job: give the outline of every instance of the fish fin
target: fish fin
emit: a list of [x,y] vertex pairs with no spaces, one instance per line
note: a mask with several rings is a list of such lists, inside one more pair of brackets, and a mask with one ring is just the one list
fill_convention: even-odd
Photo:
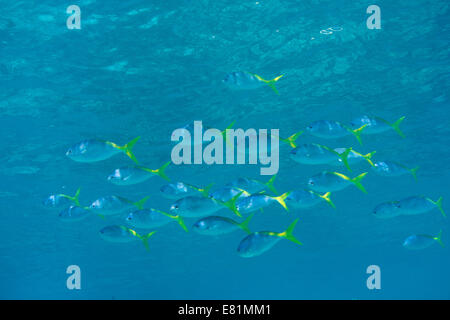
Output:
[[174,216],[174,219],[176,219],[178,223],[185,231],[185,232],[189,232],[189,231],[186,225],[185,224],[184,220],[181,216],[177,215],[178,216]]
[[209,184],[203,188],[198,188],[197,190],[205,197],[209,197],[209,193],[211,189],[214,185],[214,183],[210,183],[212,184]]
[[242,217],[241,213],[240,213],[236,207],[236,202],[238,198],[242,195],[244,191],[242,191],[236,195],[231,199],[228,201],[224,202],[216,200],[217,201],[221,204],[228,208],[239,217]]
[[254,74],[253,74],[257,79],[261,81],[266,83],[269,87],[271,87],[274,92],[278,95],[280,94],[275,86],[275,82],[276,82],[284,76],[285,75],[281,75],[271,80],[266,80],[259,76],[260,75]]
[[362,156],[370,165],[371,166],[373,167],[374,165],[372,161],[371,160],[371,159],[376,152],[377,151],[372,151],[372,152],[365,154],[367,155],[362,155]]
[[402,138],[406,138],[405,137],[404,133],[400,130],[400,125],[406,117],[404,116],[403,116],[397,120],[394,123],[390,123],[386,121]]
[[153,231],[145,235],[141,236],[140,235],[136,233],[136,236],[140,238],[142,241],[147,251],[150,249],[149,246],[148,242],[149,238],[157,231]]
[[276,194],[278,193],[275,187],[274,186],[274,182],[276,178],[276,175],[274,175],[269,179],[270,180],[263,184],[267,187],[267,188]]
[[416,182],[417,180],[417,172],[420,167],[418,166],[416,167],[408,170],[410,171],[412,175]]
[[363,192],[367,194],[367,192],[362,184],[361,185],[361,180],[366,176],[367,172],[365,172],[350,180],[355,186]]
[[239,227],[243,230],[249,234],[251,233],[250,229],[248,227],[249,223],[253,217],[255,215],[253,214],[252,214],[248,216],[243,222],[238,224]]
[[441,239],[442,235],[442,231],[441,229],[437,236],[432,239],[436,240],[444,249],[445,247],[445,246]]
[[300,135],[303,134],[304,131],[300,131],[296,133],[295,133],[287,138],[285,138],[279,137],[281,141],[285,142],[286,143],[292,147],[292,148],[296,148],[298,146],[295,143],[295,142]]
[[107,219],[106,218],[104,215],[100,214],[98,214],[99,217],[103,219]]
[[165,169],[171,164],[171,161],[168,161],[159,168],[155,170],[152,170],[152,172],[158,175],[162,178],[168,181],[171,181],[165,173]]
[[81,188],[78,188],[72,200],[73,200],[74,203],[78,206],[80,206],[79,197],[81,190]]
[[289,209],[286,204],[284,200],[287,198],[292,191],[289,191],[277,197],[274,197],[272,198],[279,202],[282,207],[287,211],[289,211]]
[[144,205],[146,202],[150,197],[148,196],[138,201],[133,203],[133,205],[137,207],[138,209],[142,210]]
[[361,134],[363,130],[367,125],[368,124],[364,124],[364,125],[357,129],[350,129],[350,131],[355,137],[358,141],[360,145],[363,145],[361,138]]
[[439,198],[435,203],[433,200],[429,199],[431,203],[435,204],[440,211],[443,216],[446,217],[446,215],[443,209],[442,205],[443,197],[439,197]]
[[138,163],[138,162],[135,156],[132,151],[132,149],[136,143],[140,138],[140,136],[138,136],[126,144],[127,145],[116,147],[120,150],[121,150],[136,163]]
[[277,235],[293,242],[300,245],[303,245],[300,241],[293,236],[293,231],[299,219],[296,219],[290,224],[286,231],[283,232],[278,234]]
[[352,171],[349,165],[348,161],[348,157],[351,151],[352,151],[352,147],[348,147],[350,148],[346,148],[344,152],[340,154],[336,152],[336,153],[342,161],[342,162],[345,166],[350,172]]
[[336,209],[336,207],[332,201],[330,197],[331,193],[332,192],[326,192],[326,193],[322,195],[317,193],[317,195],[326,201],[332,208]]

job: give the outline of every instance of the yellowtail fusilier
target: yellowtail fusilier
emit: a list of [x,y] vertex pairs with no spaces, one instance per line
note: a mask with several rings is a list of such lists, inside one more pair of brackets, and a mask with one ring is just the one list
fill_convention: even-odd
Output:
[[377,134],[385,132],[392,129],[396,131],[402,138],[406,137],[400,129],[400,125],[405,118],[405,116],[403,116],[397,120],[395,122],[391,123],[379,117],[372,117],[365,115],[363,115],[351,121],[351,125],[354,129],[359,128],[362,126],[366,126],[362,134]]
[[391,161],[378,161],[380,162],[375,162],[373,167],[372,168],[373,171],[377,174],[381,176],[393,177],[402,176],[407,174],[411,174],[414,178],[416,181],[417,179],[417,171],[420,167],[410,168],[409,168],[399,163]]
[[60,220],[69,222],[76,221],[80,221],[92,214],[87,208],[83,208],[78,206],[75,206],[71,205],[71,206],[61,211],[58,216]]
[[314,122],[307,126],[307,131],[312,135],[320,138],[327,139],[335,139],[345,137],[351,135],[355,136],[355,137],[362,146],[361,136],[361,132],[365,129],[366,125],[362,125],[360,128],[353,129],[336,121],[320,120]]
[[263,194],[253,194],[247,197],[242,198],[238,199],[236,203],[236,207],[240,214],[245,214],[250,213],[267,207],[273,203],[278,202],[286,211],[290,211],[289,210],[286,204],[285,200],[291,192],[288,192],[276,197]]
[[144,235],[138,234],[135,230],[119,225],[112,225],[102,228],[99,233],[101,237],[105,240],[110,242],[119,243],[127,243],[132,242],[137,240],[141,240],[148,251],[149,249],[148,240],[156,231],[151,232]]
[[224,208],[224,207],[228,208],[236,214],[236,215],[241,216],[241,215],[236,208],[236,200],[240,197],[242,193],[238,193],[235,197],[228,201],[224,202],[218,200],[210,197],[194,196],[188,196],[178,200],[170,206],[170,210],[173,214],[181,216],[187,218],[195,218],[204,217],[212,214]]
[[165,170],[172,161],[169,161],[157,169],[151,169],[141,166],[125,166],[114,170],[112,174],[107,177],[108,181],[116,185],[122,186],[138,184],[143,182],[155,176],[159,176],[167,181],[171,180],[165,175]]
[[367,172],[365,172],[353,178],[351,178],[343,174],[336,172],[332,172],[324,171],[316,175],[315,175],[308,180],[308,187],[312,190],[318,192],[330,192],[339,191],[344,189],[353,184],[354,185],[363,192],[367,194],[367,192],[361,183],[361,180],[366,176]]
[[189,232],[182,218],[178,215],[175,216],[157,209],[141,209],[129,213],[125,220],[132,226],[136,228],[151,229],[155,229],[163,226],[171,222],[175,221],[187,232]]
[[226,75],[222,82],[226,84],[230,88],[237,90],[247,90],[256,89],[262,87],[266,85],[270,86],[275,93],[279,94],[275,86],[275,82],[276,82],[284,76],[282,75],[278,76],[271,80],[266,80],[256,74],[244,71],[237,72],[233,72]]
[[442,229],[437,236],[428,235],[426,234],[412,235],[406,238],[404,242],[403,243],[403,247],[410,250],[420,250],[425,249],[431,246],[436,243],[440,243],[438,244],[442,247],[445,247],[441,239],[442,235]]
[[382,219],[388,219],[396,217],[402,214],[400,208],[399,202],[397,201],[391,201],[383,203],[382,203],[376,206],[372,212],[375,217]]
[[351,170],[350,169],[347,159],[349,155],[353,148],[348,148],[340,153],[326,146],[314,143],[309,143],[307,144],[303,144],[291,150],[290,155],[291,159],[298,163],[310,165],[320,165],[329,164],[333,162],[337,162],[339,158],[340,161],[346,165],[347,169]]
[[94,201],[89,207],[94,213],[104,216],[119,214],[136,206],[139,209],[143,209],[144,204],[149,198],[148,196],[138,201],[134,202],[125,198],[119,196],[113,195],[102,197]]
[[442,206],[442,202],[443,198],[439,196],[439,199],[435,201],[425,196],[421,195],[416,195],[418,196],[413,196],[399,200],[399,206],[402,214],[407,215],[416,215],[426,213],[436,208],[440,211],[443,216],[446,217],[445,213]]
[[242,189],[236,188],[238,187],[232,187],[226,186],[214,190],[214,191],[210,193],[210,196],[215,199],[224,202],[226,202],[230,200],[234,197],[239,194],[241,194],[242,195],[238,198],[246,197],[250,196],[250,193]]
[[303,244],[293,236],[293,232],[298,220],[297,218],[287,229],[286,231],[279,233],[268,231],[264,231],[256,232],[252,233],[243,239],[240,243],[237,250],[238,254],[242,257],[248,258],[258,256],[265,252],[269,250],[282,239],[286,239],[291,241],[299,245]]
[[43,201],[43,205],[46,207],[51,208],[60,208],[67,205],[71,203],[75,204],[76,206],[80,206],[79,197],[81,191],[80,187],[76,192],[74,196],[72,196],[64,194],[57,194],[51,195]]
[[238,222],[232,219],[224,217],[218,216],[211,216],[203,218],[197,221],[193,226],[194,230],[198,233],[203,235],[216,236],[230,233],[241,229],[242,230],[250,234],[251,232],[248,227],[249,223],[253,216],[252,214],[242,222]]
[[233,187],[244,190],[249,193],[252,194],[260,192],[266,189],[270,190],[271,191],[276,194],[278,194],[278,193],[274,185],[275,180],[277,175],[273,175],[267,182],[263,182],[256,179],[247,178],[245,177],[241,177],[226,184],[225,186],[229,187]]
[[209,196],[209,191],[213,185],[213,183],[203,188],[197,187],[186,183],[181,182],[177,182],[164,185],[159,189],[164,198],[175,200],[197,193],[199,193],[205,196]]
[[294,190],[286,197],[285,201],[288,206],[296,209],[307,209],[315,206],[321,203],[325,202],[333,208],[335,208],[334,204],[330,198],[331,193],[329,192],[322,194],[315,192],[311,190]]
[[87,163],[100,161],[105,160],[117,154],[121,153],[125,153],[129,157],[135,162],[138,162],[136,158],[132,152],[133,147],[139,139],[141,137],[137,137],[122,147],[113,142],[104,140],[94,139],[85,140],[73,146],[66,151],[66,156],[75,161],[80,162],[87,162]]
[[[347,158],[346,156],[347,165],[345,162],[342,158],[337,159],[339,164],[343,164],[348,168],[349,165],[355,165],[361,163],[362,161],[366,161],[371,167],[374,166],[374,165],[371,159],[376,152],[377,151],[373,151],[364,155],[364,154],[350,148],[352,150],[348,151],[349,148],[336,148],[333,150],[341,155],[345,155],[348,152]],[[332,163],[330,164],[334,164],[336,163]]]

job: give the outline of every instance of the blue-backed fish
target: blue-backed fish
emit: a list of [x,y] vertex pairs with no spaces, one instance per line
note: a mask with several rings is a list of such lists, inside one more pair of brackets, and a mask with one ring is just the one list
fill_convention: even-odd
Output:
[[355,137],[362,146],[361,133],[365,128],[365,125],[355,129],[349,127],[336,121],[323,120],[319,120],[313,122],[307,126],[306,130],[312,135],[316,137],[327,139],[335,139],[345,137],[351,135],[355,136]]
[[139,139],[141,137],[137,137],[122,147],[118,145],[113,142],[104,140],[94,139],[85,140],[73,146],[66,151],[66,156],[75,161],[80,162],[85,162],[87,163],[101,161],[109,158],[115,155],[120,153],[124,153],[136,163],[138,162],[132,151],[133,147]]
[[308,187],[312,190],[318,192],[330,192],[339,191],[344,189],[353,184],[354,185],[363,192],[367,194],[367,192],[361,183],[361,180],[366,176],[367,172],[365,172],[353,178],[351,178],[339,172],[334,172],[324,171],[315,175],[308,180]]
[[90,215],[93,214],[86,208],[72,205],[67,208],[61,211],[58,215],[59,218],[63,221],[71,222],[74,221],[79,221],[84,219]]
[[403,247],[410,250],[420,250],[425,249],[431,246],[436,243],[440,243],[441,247],[445,247],[441,239],[442,235],[442,229],[437,236],[428,235],[426,234],[412,235],[406,238],[403,243]]
[[346,165],[346,167],[350,170],[347,159],[349,155],[353,148],[348,148],[340,153],[326,146],[314,143],[309,143],[307,144],[303,144],[291,150],[290,155],[291,159],[298,163],[310,165],[320,165],[329,164],[333,162],[337,162],[339,158],[340,161]]
[[305,209],[313,207],[321,203],[325,202],[333,208],[336,208],[330,197],[331,193],[329,192],[322,194],[316,192],[311,190],[303,189],[305,190],[294,190],[286,197],[285,202],[289,208],[300,209]]
[[154,209],[142,209],[131,212],[127,215],[126,220],[131,226],[136,228],[151,229],[155,229],[163,226],[171,222],[177,222],[187,233],[188,231],[186,226],[182,217],[178,215],[175,216],[160,210]]
[[271,196],[261,193],[257,194],[253,194],[247,197],[239,198],[236,202],[236,207],[239,213],[243,214],[247,214],[265,208],[273,203],[279,203],[286,211],[290,211],[286,204],[285,199],[289,196],[290,192],[287,192],[279,196]]
[[400,208],[399,202],[397,201],[388,201],[390,202],[385,202],[378,205],[373,209],[372,214],[376,217],[382,219],[388,219],[396,217],[402,214]]
[[250,215],[242,222],[238,222],[232,219],[226,217],[216,216],[210,216],[203,218],[199,220],[193,225],[193,229],[198,233],[203,235],[216,236],[230,233],[238,230],[242,230],[250,234],[251,232],[248,227],[249,223],[253,216],[254,215]]
[[230,200],[234,197],[239,194],[241,194],[240,198],[250,196],[250,193],[242,189],[240,189],[236,187],[224,186],[225,187],[221,187],[214,190],[209,194],[211,198],[218,200],[222,202],[226,202]]
[[153,231],[144,235],[138,234],[135,230],[119,225],[113,225],[102,228],[99,233],[102,238],[107,241],[117,243],[125,243],[132,242],[137,240],[141,240],[147,250],[149,250],[148,239],[157,231]]
[[175,182],[169,184],[163,185],[160,189],[161,194],[168,199],[176,200],[181,198],[199,193],[206,197],[209,196],[209,192],[213,184],[211,184],[202,188],[182,182]]
[[171,161],[169,161],[157,169],[151,169],[141,166],[133,165],[135,166],[125,166],[114,170],[114,172],[107,177],[108,181],[116,185],[122,186],[138,184],[143,182],[155,176],[159,176],[164,179],[168,181],[170,180],[165,173],[165,169],[170,165]]
[[76,206],[80,206],[79,197],[81,191],[80,187],[76,192],[74,196],[72,196],[64,194],[54,194],[49,196],[43,201],[43,205],[46,207],[51,208],[60,208],[72,203],[76,205]]
[[256,74],[244,71],[240,71],[238,72],[233,72],[226,75],[222,82],[230,88],[238,90],[245,90],[256,89],[267,85],[272,88],[273,91],[277,94],[279,94],[277,89],[274,84],[281,79],[283,75],[278,76],[270,80],[266,80]]
[[421,195],[417,195],[415,196],[408,197],[398,201],[399,203],[400,210],[403,215],[416,215],[426,213],[436,208],[440,211],[443,216],[446,217],[445,213],[442,206],[442,202],[443,198],[439,196],[439,199],[435,201],[425,196]]
[[149,198],[148,196],[138,201],[134,202],[125,198],[119,196],[113,195],[102,197],[94,201],[89,207],[90,210],[95,213],[104,216],[119,214],[134,207],[139,209],[143,209],[144,204]]
[[[333,150],[341,155],[345,155],[345,154],[348,152],[348,157],[345,158],[347,162],[346,164],[344,160],[341,156],[338,160],[337,158],[339,164],[343,164],[348,168],[350,167],[349,166],[358,164],[364,161],[366,161],[371,167],[374,165],[371,159],[376,152],[377,151],[373,151],[369,153],[365,154],[363,154],[357,151],[350,148],[352,150],[348,151],[349,148],[336,148]],[[335,164],[335,162],[334,162],[330,164]]]
[[268,231],[264,231],[256,232],[252,233],[244,238],[240,243],[237,250],[238,254],[242,257],[248,258],[258,256],[265,252],[269,250],[282,239],[286,239],[291,241],[299,245],[303,244],[293,236],[293,232],[298,220],[297,218],[287,229],[286,231],[279,233]]
[[409,168],[399,163],[391,161],[379,161],[374,163],[374,165],[371,169],[377,174],[383,176],[394,177],[401,176],[409,174],[411,174],[416,181],[417,179],[417,171],[420,167],[410,168]]
[[400,125],[406,117],[404,116],[400,117],[399,119],[392,123],[389,122],[379,117],[372,117],[367,115],[363,115],[351,121],[351,125],[354,129],[359,128],[362,126],[366,126],[362,134],[377,134],[385,132],[392,129],[396,131],[402,138],[406,137],[400,129]]
[[271,191],[276,194],[278,193],[274,185],[274,182],[276,178],[276,175],[274,175],[266,182],[262,182],[258,180],[249,178],[241,177],[231,182],[226,184],[226,186],[231,187],[233,187],[244,190],[249,193],[252,194],[260,192],[266,189],[267,189]]
[[195,218],[204,217],[212,214],[224,208],[224,207],[228,208],[236,214],[236,215],[241,216],[241,215],[236,208],[236,200],[240,197],[242,193],[238,193],[235,197],[228,201],[224,202],[218,200],[210,197],[198,196],[188,196],[177,200],[171,205],[170,210],[173,214],[188,218]]

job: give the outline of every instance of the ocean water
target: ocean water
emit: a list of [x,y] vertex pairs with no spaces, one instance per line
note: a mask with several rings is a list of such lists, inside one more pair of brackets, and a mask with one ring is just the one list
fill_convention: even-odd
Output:
[[[425,214],[382,220],[371,215],[376,204],[422,193],[434,200],[442,196],[445,210],[449,212],[450,148],[449,85],[450,81],[449,2],[444,0],[386,1],[277,0],[241,1],[181,0],[151,1],[75,1],[81,9],[81,30],[68,30],[66,5],[46,0],[34,1],[0,0],[0,133],[2,141],[0,199],[0,299],[450,299],[450,223],[436,209]],[[167,211],[173,202],[162,197],[158,189],[166,182],[158,177],[133,186],[114,186],[105,179],[116,168],[133,163],[123,154],[95,163],[77,163],[64,155],[68,147],[87,138],[107,139],[121,145],[140,135],[134,151],[140,163],[154,169],[171,159],[171,131],[199,119],[207,126],[223,129],[235,120],[235,128],[274,128],[287,137],[316,120],[334,120],[348,124],[354,118],[365,113],[393,121],[405,115],[401,128],[407,137],[403,139],[392,130],[375,135],[363,135],[363,147],[353,137],[325,140],[304,133],[297,141],[322,143],[334,148],[351,146],[363,153],[376,150],[375,160],[395,160],[411,167],[420,166],[417,183],[411,176],[379,177],[365,164],[354,166],[350,176],[369,171],[363,182],[368,195],[353,187],[332,194],[336,211],[324,204],[310,209],[286,212],[276,204],[255,215],[250,229],[281,232],[296,218],[300,218],[294,233],[304,246],[283,240],[262,256],[242,259],[235,250],[245,234],[240,231],[213,238],[182,230],[175,222],[161,228],[150,239],[148,252],[139,241],[125,244],[108,243],[99,237],[99,230],[109,224],[125,223],[123,216],[102,218],[93,215],[79,222],[61,222],[58,210],[43,208],[42,201],[52,193],[74,194],[81,187],[80,201],[84,206],[103,195],[116,194],[136,200],[150,195],[148,206]],[[199,185],[222,185],[238,177],[249,177],[266,181],[269,177],[259,175],[259,165],[172,165],[166,170],[171,179]],[[290,160],[288,144],[280,144],[280,166],[275,185],[280,192],[305,188],[309,176],[334,167],[301,165]],[[269,79],[285,74],[277,84],[279,96],[266,86],[252,90],[230,90],[221,80],[233,71],[250,71]],[[436,244],[424,250],[410,251],[401,246],[405,238],[413,234],[436,234],[442,229],[445,249]],[[81,270],[81,290],[68,290],[66,268],[76,264]],[[381,29],[368,29],[366,8],[374,3],[381,8]],[[381,269],[381,289],[368,290],[366,268],[375,264]],[[185,219],[190,228],[196,219]],[[219,213],[232,218],[225,209]]]

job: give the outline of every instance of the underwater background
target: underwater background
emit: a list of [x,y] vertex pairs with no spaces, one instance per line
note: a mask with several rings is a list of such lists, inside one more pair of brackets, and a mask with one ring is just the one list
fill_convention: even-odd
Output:
[[[0,0],[0,133],[2,144],[0,175],[0,299],[450,299],[450,223],[436,209],[423,215],[378,219],[371,214],[376,204],[422,194],[435,200],[443,196],[444,210],[449,211],[450,164],[449,87],[450,78],[449,1],[358,1],[292,0],[224,1],[219,0],[111,1],[80,0],[72,2]],[[316,120],[334,120],[346,123],[365,113],[393,121],[406,115],[402,127],[404,140],[392,130],[378,135],[363,135],[363,147],[352,136],[328,141],[303,134],[298,142],[321,142],[333,148],[353,146],[364,154],[376,150],[375,160],[395,160],[411,167],[420,166],[417,183],[411,176],[379,177],[364,162],[348,175],[369,171],[364,182],[368,195],[353,187],[332,194],[336,211],[324,203],[311,209],[286,212],[276,204],[255,215],[250,229],[281,232],[296,218],[300,218],[294,234],[304,245],[300,247],[284,239],[263,255],[245,260],[235,253],[244,233],[239,231],[218,237],[205,237],[192,231],[185,233],[175,222],[163,227],[149,240],[150,250],[146,251],[139,241],[125,244],[108,243],[99,237],[99,230],[107,224],[124,223],[123,217],[89,217],[83,221],[68,223],[58,219],[58,210],[50,210],[41,204],[48,195],[58,193],[74,194],[81,187],[80,201],[86,206],[102,195],[117,194],[133,200],[149,196],[148,206],[167,211],[173,201],[162,198],[159,189],[166,182],[158,176],[134,186],[114,186],[105,179],[116,168],[133,162],[122,154],[97,163],[78,163],[64,156],[69,146],[88,138],[106,139],[122,145],[137,136],[142,136],[133,151],[141,164],[156,169],[170,159],[172,131],[198,119],[206,126],[223,129],[236,119],[235,128],[280,128],[280,136],[289,136]],[[222,185],[239,177],[249,177],[265,181],[270,177],[259,175],[260,165],[170,165],[165,173],[173,180],[199,185]],[[309,176],[333,167],[300,165],[289,158],[290,146],[280,144],[280,167],[275,184],[280,192],[306,188]],[[243,70],[256,73],[269,80],[284,73],[277,85],[279,96],[268,87],[239,91],[231,90],[221,83],[227,73]],[[442,229],[445,249],[436,244],[424,250],[408,251],[401,244],[411,234],[436,234]],[[81,290],[66,289],[66,267],[77,264],[81,269]],[[66,8],[74,3],[81,8],[81,30],[68,30]],[[366,8],[374,3],[381,8],[381,30],[368,30]],[[366,267],[377,264],[381,269],[381,290],[368,290]],[[320,33],[330,27],[342,31]],[[186,219],[189,228],[196,219]],[[232,217],[225,209],[219,213]]]

